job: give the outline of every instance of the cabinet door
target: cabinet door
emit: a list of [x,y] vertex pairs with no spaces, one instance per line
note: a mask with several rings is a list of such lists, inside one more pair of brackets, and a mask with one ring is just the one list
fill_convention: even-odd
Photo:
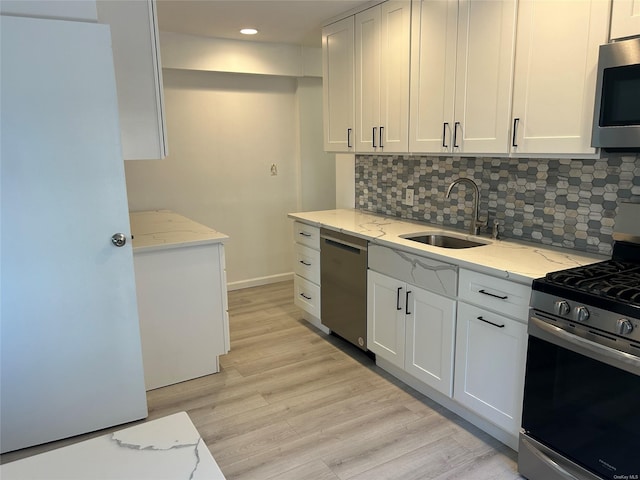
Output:
[[520,427],[527,340],[526,324],[515,321],[459,301],[458,306],[455,361],[456,367],[454,393],[454,399],[511,434],[517,435]]
[[414,152],[436,153],[450,152],[452,147],[456,49],[457,21],[457,0],[439,1],[430,0],[414,1],[413,5],[411,51],[411,97],[409,151]]
[[380,52],[380,92],[379,151],[390,152],[408,152],[408,146],[410,46],[411,3],[407,1],[387,1],[381,5]]
[[611,40],[640,35],[640,0],[613,0],[612,8],[611,27],[611,32],[610,36]]
[[412,375],[433,388],[450,397],[452,393],[453,379],[456,301],[452,300],[416,287],[408,285],[406,296],[407,303],[406,312],[406,347],[405,370]]
[[596,150],[590,146],[595,92],[598,46],[608,41],[609,2],[601,0],[521,0],[519,4],[515,71],[514,76],[513,114],[512,153],[592,154]]
[[133,1],[113,1],[101,0],[97,2],[98,22],[110,24],[112,35],[112,44],[118,94],[123,155],[125,160],[164,158],[167,154],[166,131],[164,115],[163,85],[155,0]]
[[355,117],[354,94],[354,17],[352,16],[323,28],[322,39],[323,67],[324,148],[327,152],[347,152],[354,151],[354,136]]
[[406,292],[405,283],[370,270],[369,269],[367,288],[367,343],[369,350],[400,368],[404,368],[405,353],[405,307],[404,303]]
[[458,27],[454,134],[453,151],[469,153],[507,153],[511,120],[511,97],[515,43],[516,9],[516,0],[484,1],[460,0],[458,11]]
[[355,15],[355,34],[356,66],[355,70],[356,84],[355,88],[356,98],[356,133],[355,138],[357,152],[376,152],[380,138],[379,130],[380,106],[380,24],[381,12],[379,7],[374,7]]

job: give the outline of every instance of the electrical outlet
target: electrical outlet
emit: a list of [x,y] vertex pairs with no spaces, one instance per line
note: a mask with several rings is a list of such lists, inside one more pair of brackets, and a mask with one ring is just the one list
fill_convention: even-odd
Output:
[[408,188],[405,191],[405,195],[403,204],[409,206],[413,206],[414,204],[414,189]]

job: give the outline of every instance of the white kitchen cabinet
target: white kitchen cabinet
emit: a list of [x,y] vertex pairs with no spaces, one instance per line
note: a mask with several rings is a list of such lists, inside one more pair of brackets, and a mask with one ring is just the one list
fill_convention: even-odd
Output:
[[[455,278],[455,267],[428,259],[398,252],[384,247],[371,246],[369,250],[369,265],[367,291],[367,347],[378,356],[408,373],[423,383],[450,397],[452,392],[455,330],[456,301],[452,299],[407,282],[408,277],[428,288],[431,284],[437,290],[443,289],[450,292],[449,279]],[[373,269],[383,270],[391,276]],[[395,264],[388,261],[395,257]]]
[[516,58],[514,74],[511,154],[592,154],[597,151],[591,145],[591,140],[598,54],[598,45],[607,43],[610,2],[605,0],[520,0],[518,13]]
[[125,160],[164,158],[168,154],[164,110],[162,70],[155,0],[120,1],[100,0],[97,2],[98,22],[110,25],[112,34],[112,45],[116,77],[123,155]]
[[640,0],[613,0],[612,5],[611,28],[610,39],[615,40],[628,37],[640,36]]
[[409,92],[410,33],[411,3],[405,0],[390,0],[355,15],[355,91],[356,121],[355,143],[357,152],[408,152]]
[[456,313],[456,301],[408,284],[406,299],[406,336],[405,369],[408,373],[447,396],[452,397],[454,364]]
[[516,437],[520,428],[525,365],[527,344],[527,328],[526,324],[461,301],[458,304],[456,344],[454,399]]
[[459,297],[457,319],[454,391],[454,399],[475,413],[488,420],[516,438],[520,428],[527,342],[528,305],[531,292],[530,286],[472,271],[461,269],[459,273]]
[[481,2],[466,0],[414,0],[412,20],[411,61],[411,106],[409,150],[413,152],[434,153],[507,153],[511,118],[511,91],[514,57],[516,14],[516,0]]
[[367,281],[367,345],[369,350],[398,367],[403,369],[405,364],[405,337],[406,325],[404,307],[401,298],[406,290],[406,283],[371,270],[369,270]]
[[355,109],[354,98],[355,74],[354,17],[350,16],[323,28],[322,35],[323,89],[324,150],[328,152],[351,152],[355,150],[354,130],[355,124]]
[[224,243],[227,236],[172,212],[165,211],[134,212],[130,214],[133,237],[133,252],[146,390],[150,390],[202,376],[219,372],[219,356],[228,353],[230,346],[227,289]]
[[320,260],[320,231],[318,227],[294,221],[295,256],[294,261],[294,304],[303,310],[305,319],[322,330],[329,331],[320,323],[321,313]]

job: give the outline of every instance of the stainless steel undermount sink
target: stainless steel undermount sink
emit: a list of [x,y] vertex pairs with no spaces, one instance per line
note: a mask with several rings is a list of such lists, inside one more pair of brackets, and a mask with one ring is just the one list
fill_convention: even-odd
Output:
[[487,243],[484,243],[466,239],[443,234],[411,234],[400,236],[403,238],[413,241],[437,247],[453,249],[460,249],[469,248],[487,245]]

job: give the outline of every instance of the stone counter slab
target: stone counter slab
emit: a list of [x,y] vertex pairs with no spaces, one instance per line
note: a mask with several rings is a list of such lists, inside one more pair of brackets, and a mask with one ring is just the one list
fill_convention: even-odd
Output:
[[[603,260],[605,257],[586,253],[509,240],[494,240],[487,236],[474,237],[454,229],[445,228],[440,225],[432,225],[408,221],[353,209],[338,209],[321,211],[290,213],[288,217],[301,222],[319,227],[327,228],[358,236],[376,244],[419,255],[425,255],[433,259],[451,263],[469,269],[530,285],[533,280],[544,276],[549,272],[590,264]],[[450,249],[422,244],[402,237],[412,234],[434,233],[438,232],[472,240],[479,238],[488,245],[464,249]]]

